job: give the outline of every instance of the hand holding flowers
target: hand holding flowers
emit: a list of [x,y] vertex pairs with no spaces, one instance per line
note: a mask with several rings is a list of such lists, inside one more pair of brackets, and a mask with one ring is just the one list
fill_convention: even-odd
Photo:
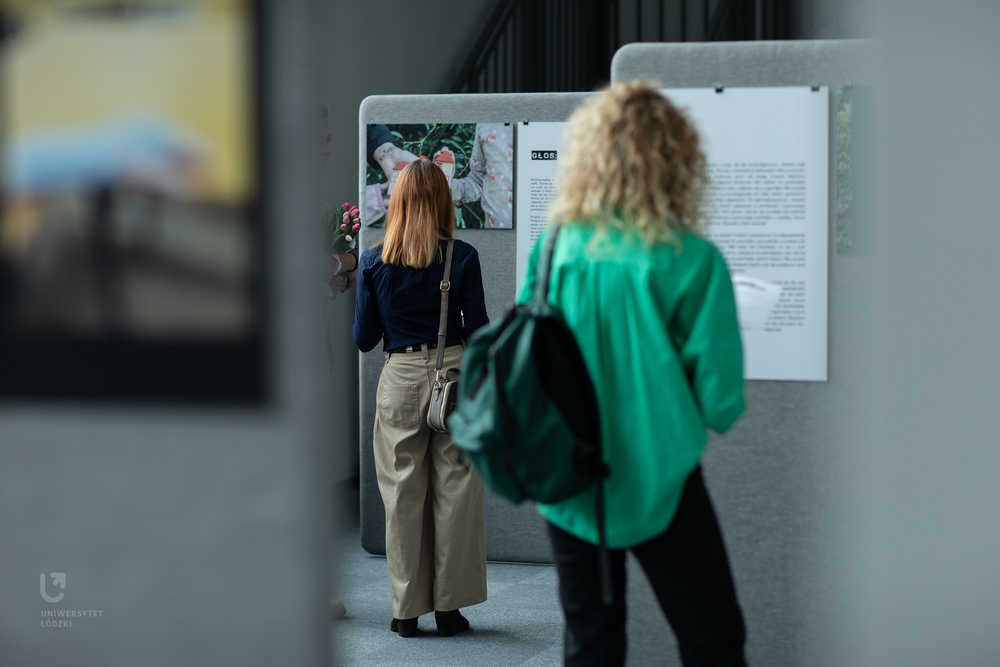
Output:
[[357,207],[345,202],[338,211],[328,211],[328,225],[330,233],[330,240],[329,253],[338,254],[344,252],[349,252],[357,257],[357,235],[361,228],[359,211]]

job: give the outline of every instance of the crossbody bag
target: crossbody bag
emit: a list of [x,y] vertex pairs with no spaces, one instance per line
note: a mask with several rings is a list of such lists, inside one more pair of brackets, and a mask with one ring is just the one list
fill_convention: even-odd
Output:
[[457,402],[459,369],[451,368],[443,371],[448,319],[448,303],[451,284],[450,280],[454,243],[452,238],[447,244],[444,273],[440,287],[442,294],[440,320],[435,369],[435,380],[432,388],[430,405],[427,420],[428,426],[436,432],[448,433],[447,419],[455,410]]

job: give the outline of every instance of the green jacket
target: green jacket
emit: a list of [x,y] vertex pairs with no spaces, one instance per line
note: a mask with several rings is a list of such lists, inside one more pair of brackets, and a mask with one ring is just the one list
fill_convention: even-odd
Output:
[[[687,476],[695,469],[707,441],[706,427],[724,433],[744,410],[741,342],[730,275],[721,254],[710,242],[692,234],[680,234],[675,242],[648,247],[634,234],[611,229],[601,236],[590,224],[565,224],[557,240],[548,298],[574,332],[596,390],[601,413],[604,455],[612,473],[606,484],[607,541],[611,548],[626,548],[646,541],[665,531],[674,517]],[[541,514],[554,525],[586,541],[597,544],[594,489],[558,503],[537,505]],[[531,301],[539,252],[548,231],[534,244],[518,302]]]

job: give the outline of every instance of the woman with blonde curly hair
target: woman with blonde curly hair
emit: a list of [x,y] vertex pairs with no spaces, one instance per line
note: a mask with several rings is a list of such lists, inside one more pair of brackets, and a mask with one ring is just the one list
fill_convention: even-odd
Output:
[[562,158],[562,174],[551,216],[558,229],[551,227],[533,248],[520,301],[531,300],[539,254],[547,236],[559,232],[550,274],[549,299],[575,334],[598,396],[605,459],[612,473],[605,483],[605,510],[614,604],[603,606],[600,593],[598,537],[593,489],[559,503],[538,506],[548,525],[559,578],[559,592],[565,618],[565,665],[624,665],[626,648],[625,555],[629,549],[641,565],[678,640],[683,665],[743,665],[744,626],[719,526],[702,478],[698,459],[707,443],[706,427],[721,433],[733,425],[744,409],[741,343],[730,276],[720,252],[702,235],[701,205],[706,183],[705,161],[694,126],[655,87],[640,81],[618,85],[593,97],[572,115]]

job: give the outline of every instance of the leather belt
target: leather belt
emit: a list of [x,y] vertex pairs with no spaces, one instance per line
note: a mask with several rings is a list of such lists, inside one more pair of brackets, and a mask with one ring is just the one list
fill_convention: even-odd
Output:
[[[389,354],[416,352],[433,349],[437,349],[438,345],[436,342],[426,342],[428,343],[423,343],[406,346],[387,351]],[[445,348],[463,344],[462,341],[448,341]]]

